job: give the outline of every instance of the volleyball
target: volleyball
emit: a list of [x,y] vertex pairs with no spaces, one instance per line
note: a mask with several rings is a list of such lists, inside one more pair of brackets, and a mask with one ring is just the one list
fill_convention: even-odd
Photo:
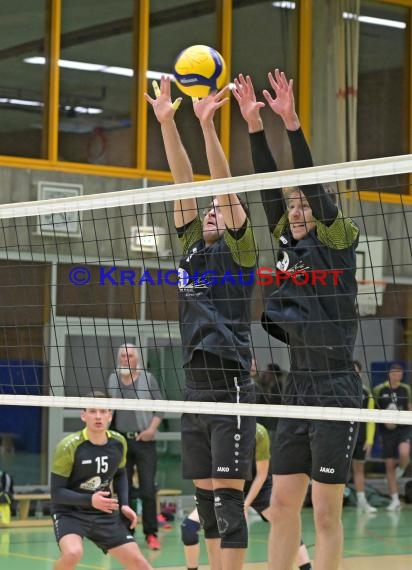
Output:
[[187,48],[180,52],[176,59],[174,67],[174,74],[178,88],[185,94],[194,97],[200,98],[205,97],[212,91],[219,90],[224,86],[226,78],[226,64],[221,54],[214,49],[204,45],[195,45]]

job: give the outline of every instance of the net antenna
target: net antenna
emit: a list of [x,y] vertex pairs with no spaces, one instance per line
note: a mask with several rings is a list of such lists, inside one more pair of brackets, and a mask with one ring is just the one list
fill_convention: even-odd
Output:
[[386,288],[386,282],[383,275],[384,258],[383,243],[384,239],[382,236],[362,235],[360,238],[358,247],[356,251],[357,269],[356,277],[358,285],[357,308],[360,317],[376,314],[377,307],[383,305],[383,295]]

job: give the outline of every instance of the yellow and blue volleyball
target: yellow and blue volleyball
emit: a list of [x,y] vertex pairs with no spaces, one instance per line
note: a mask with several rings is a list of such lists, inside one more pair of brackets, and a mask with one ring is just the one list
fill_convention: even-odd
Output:
[[212,91],[220,90],[225,84],[226,78],[226,65],[224,60],[220,53],[211,47],[203,45],[194,45],[185,49],[177,56],[174,67],[174,74],[178,88],[185,94],[190,96],[200,98],[205,97]]

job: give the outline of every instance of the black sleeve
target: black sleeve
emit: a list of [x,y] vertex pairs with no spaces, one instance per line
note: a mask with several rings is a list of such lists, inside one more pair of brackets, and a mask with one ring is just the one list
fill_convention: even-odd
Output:
[[[278,170],[276,162],[269,148],[264,130],[254,133],[250,133],[250,140],[254,169],[255,173],[274,172]],[[281,188],[261,190],[261,198],[267,219],[270,231],[272,233],[285,211],[285,204]]]
[[[328,226],[332,225],[338,214],[338,209],[330,197],[325,191],[324,187],[320,184],[304,185],[302,191],[308,201],[313,213],[314,217]],[[295,131],[287,131],[291,146],[294,168],[303,168],[313,166],[313,161],[311,153],[303,132],[301,128]]]
[[113,479],[113,489],[117,496],[120,508],[125,505],[128,505],[128,482],[126,468],[122,468],[118,470]]
[[52,501],[56,503],[76,506],[89,507],[93,504],[91,502],[92,494],[86,493],[80,493],[67,488],[68,478],[52,473],[51,476],[51,495]]

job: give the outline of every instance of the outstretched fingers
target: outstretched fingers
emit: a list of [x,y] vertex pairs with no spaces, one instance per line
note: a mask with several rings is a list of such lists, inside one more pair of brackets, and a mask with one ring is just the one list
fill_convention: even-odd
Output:
[[158,99],[169,102],[171,108],[176,111],[179,107],[183,98],[179,97],[173,102],[171,100],[171,96],[170,77],[162,75],[161,79],[160,86],[156,80],[152,80],[152,85],[155,98],[153,98],[147,93],[145,93],[145,98],[147,102],[153,106]]

